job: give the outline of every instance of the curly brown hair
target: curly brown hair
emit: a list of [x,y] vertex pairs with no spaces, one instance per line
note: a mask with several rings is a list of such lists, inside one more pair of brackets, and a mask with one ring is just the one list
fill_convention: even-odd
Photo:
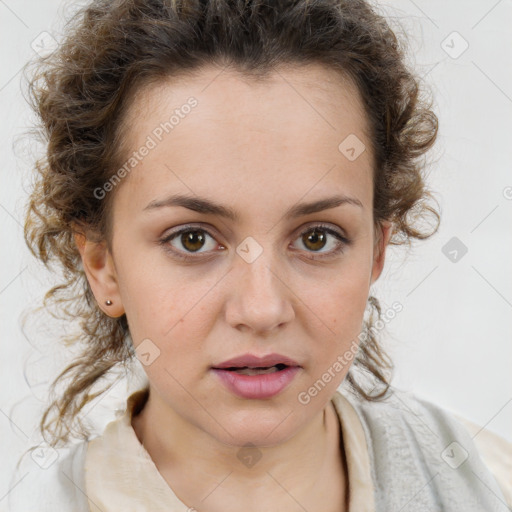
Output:
[[[409,245],[412,239],[427,239],[439,229],[440,215],[430,201],[437,202],[426,186],[425,154],[436,139],[438,121],[417,77],[407,66],[404,47],[384,18],[365,0],[208,0],[92,0],[68,21],[64,40],[52,54],[29,64],[28,92],[30,104],[40,118],[40,132],[47,148],[46,155],[36,161],[37,178],[28,203],[25,225],[25,239],[32,253],[48,267],[55,265],[62,270],[62,282],[45,293],[44,304],[80,321],[81,331],[66,342],[84,342],[85,350],[52,381],[51,390],[64,379],[68,380],[65,390],[45,411],[38,428],[50,446],[68,442],[74,422],[86,404],[111,388],[112,384],[93,394],[93,384],[135,357],[126,317],[112,318],[104,314],[96,302],[84,273],[73,235],[78,232],[111,245],[110,211],[114,192],[102,200],[92,192],[109,180],[124,160],[121,139],[122,116],[137,90],[170,77],[191,72],[211,63],[229,66],[250,77],[263,79],[280,65],[322,64],[353,80],[360,92],[369,123],[374,164],[374,225],[386,220],[395,223],[390,245]],[[380,400],[388,394],[393,364],[381,347],[373,321],[382,315],[378,300],[370,295],[368,302],[371,313],[363,322],[365,334],[346,380],[351,390],[368,400]],[[354,368],[374,379],[381,391],[371,394],[355,377]],[[422,229],[417,223],[427,218],[434,221]],[[49,422],[49,413],[55,408],[57,415]],[[90,435],[81,425],[80,436]]]

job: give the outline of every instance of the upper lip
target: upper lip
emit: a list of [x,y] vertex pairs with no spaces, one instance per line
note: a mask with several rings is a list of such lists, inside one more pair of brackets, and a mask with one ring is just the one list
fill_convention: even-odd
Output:
[[271,367],[279,364],[283,364],[289,366],[300,366],[295,360],[283,355],[274,353],[262,356],[258,356],[248,353],[233,358],[211,367],[219,369],[232,367],[239,368],[247,367],[251,368],[264,367]]

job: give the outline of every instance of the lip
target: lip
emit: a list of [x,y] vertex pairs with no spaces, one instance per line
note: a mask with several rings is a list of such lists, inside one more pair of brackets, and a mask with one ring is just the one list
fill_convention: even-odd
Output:
[[272,373],[256,375],[243,375],[226,369],[212,368],[213,373],[217,375],[221,381],[231,392],[240,397],[247,399],[265,399],[270,398],[282,392],[291,382],[302,368],[295,366],[287,366],[285,369]]
[[[275,353],[259,356],[247,353],[242,355],[235,357],[211,367],[212,372],[218,376],[221,381],[231,392],[240,397],[248,399],[264,399],[273,397],[283,391],[290,383],[301,369],[301,366],[294,360],[286,356]],[[287,366],[284,369],[271,373],[256,375],[243,375],[227,369],[229,368],[255,368],[276,366],[280,364]]]
[[279,364],[284,364],[290,367],[301,367],[297,362],[290,358],[281,354],[273,353],[262,356],[258,356],[248,353],[233,358],[211,367],[214,369],[223,369],[233,367],[240,368],[247,367],[251,368],[264,367],[270,367]]

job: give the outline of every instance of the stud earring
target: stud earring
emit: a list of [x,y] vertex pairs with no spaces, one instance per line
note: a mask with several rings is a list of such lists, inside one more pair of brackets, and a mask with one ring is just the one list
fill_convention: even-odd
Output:
[[109,306],[113,304],[111,300],[110,301],[109,299],[105,301],[105,303],[108,307]]

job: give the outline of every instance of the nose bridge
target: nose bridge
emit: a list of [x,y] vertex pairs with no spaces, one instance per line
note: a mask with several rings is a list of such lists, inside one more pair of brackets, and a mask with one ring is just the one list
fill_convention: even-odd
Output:
[[236,247],[237,258],[236,262],[241,279],[267,279],[272,276],[272,269],[275,268],[278,262],[278,256],[272,248],[272,242],[268,239],[265,248],[252,236],[248,236]]
[[293,314],[293,309],[288,295],[289,291],[284,284],[284,278],[279,275],[283,266],[279,264],[279,255],[274,251],[262,247],[253,240],[245,240],[237,249],[234,277],[234,290],[228,308],[228,320],[234,327],[243,324],[255,330],[269,330],[276,326],[289,321]]
[[245,281],[246,285],[245,291],[258,295],[267,295],[269,299],[273,296],[280,294],[279,286],[278,285],[279,281],[276,276],[276,266],[272,264],[271,258],[263,258],[261,255],[257,260],[250,264],[246,263],[242,265],[241,278],[242,282]]

